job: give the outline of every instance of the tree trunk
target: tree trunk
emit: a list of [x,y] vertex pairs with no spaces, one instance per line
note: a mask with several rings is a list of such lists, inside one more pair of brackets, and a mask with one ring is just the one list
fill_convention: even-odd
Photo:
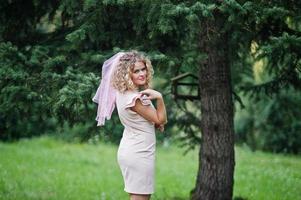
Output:
[[201,121],[202,139],[199,155],[199,166],[196,184],[191,197],[194,200],[228,200],[232,199],[233,191],[233,179],[235,162],[234,157],[234,136],[233,109],[231,79],[231,75],[227,53],[228,49],[227,38],[227,33],[222,30],[225,23],[225,17],[218,13],[214,13],[214,19],[204,21],[201,25],[200,40],[200,45],[201,51],[207,53],[207,58],[200,64],[199,81],[201,96],[201,107],[202,117]]

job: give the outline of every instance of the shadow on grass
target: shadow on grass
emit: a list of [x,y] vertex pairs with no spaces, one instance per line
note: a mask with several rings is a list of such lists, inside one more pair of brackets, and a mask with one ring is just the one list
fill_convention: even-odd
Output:
[[[169,197],[167,198],[161,198],[157,200],[189,200],[189,199],[181,197]],[[239,197],[234,197],[233,200],[249,200],[247,198],[238,196]]]
[[249,200],[247,198],[238,196],[239,197],[234,197],[233,200]]

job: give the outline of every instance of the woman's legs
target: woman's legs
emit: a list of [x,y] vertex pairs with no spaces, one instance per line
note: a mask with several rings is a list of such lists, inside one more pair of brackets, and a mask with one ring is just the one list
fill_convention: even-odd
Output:
[[151,195],[149,194],[145,195],[139,194],[135,194],[129,193],[130,197],[130,200],[150,200]]

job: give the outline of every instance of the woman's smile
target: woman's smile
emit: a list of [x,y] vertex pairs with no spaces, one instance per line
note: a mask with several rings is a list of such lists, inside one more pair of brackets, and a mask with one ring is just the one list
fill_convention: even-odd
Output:
[[146,79],[147,71],[145,64],[142,62],[136,62],[131,75],[133,83],[138,86],[144,85],[146,83]]

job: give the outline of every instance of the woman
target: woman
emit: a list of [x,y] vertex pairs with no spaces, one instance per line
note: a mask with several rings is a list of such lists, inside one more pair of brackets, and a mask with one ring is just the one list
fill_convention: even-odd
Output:
[[[164,129],[164,125],[167,121],[165,105],[161,94],[157,91],[150,89],[150,82],[152,78],[153,70],[150,60],[142,54],[134,51],[116,54],[103,65],[110,63],[110,70],[107,70],[108,73],[104,74],[102,82],[110,83],[109,89],[105,90],[104,87],[98,89],[103,90],[109,94],[110,98],[115,100],[120,120],[124,127],[123,136],[119,145],[117,158],[124,180],[124,190],[129,193],[131,200],[148,200],[154,191],[155,148],[156,141],[155,132],[155,126],[162,132]],[[96,119],[101,121],[101,126],[105,117],[109,119],[115,105],[106,105],[109,114],[103,117],[99,116]],[[157,108],[154,107],[151,100],[156,100]],[[97,95],[100,97],[94,97],[93,100],[99,100],[101,95]],[[101,96],[106,98],[106,95]]]

